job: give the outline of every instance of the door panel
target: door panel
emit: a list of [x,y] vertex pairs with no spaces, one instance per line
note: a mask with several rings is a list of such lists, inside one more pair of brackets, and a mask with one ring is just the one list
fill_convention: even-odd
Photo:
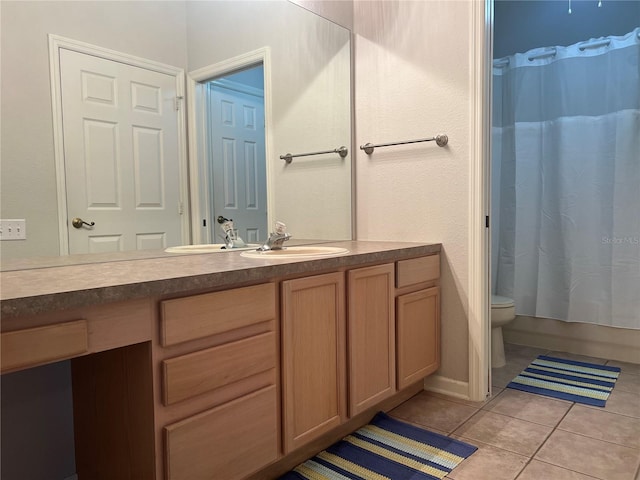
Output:
[[[184,243],[181,216],[178,113],[175,109],[176,77],[93,56],[62,49],[60,55],[67,210],[69,229],[69,253],[78,253],[161,248]],[[92,227],[72,228],[70,222],[75,216],[96,224]]]
[[[235,91],[210,83],[210,164],[213,206],[212,210],[214,218],[220,215],[234,220],[234,224],[244,241],[254,243],[267,240],[267,215],[266,172],[264,123],[264,99],[256,96]],[[212,232],[214,237],[220,233],[216,222],[212,222]]]

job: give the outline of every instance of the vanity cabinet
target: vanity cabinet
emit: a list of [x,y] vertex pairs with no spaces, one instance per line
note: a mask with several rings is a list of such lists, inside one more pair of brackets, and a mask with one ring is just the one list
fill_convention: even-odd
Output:
[[165,479],[172,480],[210,478],[241,479],[277,459],[279,455],[279,429],[278,348],[276,314],[276,290],[274,282],[259,285],[160,301],[160,344],[157,354],[160,373],[162,406],[157,411],[157,423],[162,426],[160,448],[164,449]]
[[399,292],[396,301],[397,366],[397,385],[399,390],[408,386],[436,371],[440,365],[440,288],[435,284],[440,278],[440,262],[439,255],[432,255],[398,262],[396,282]]
[[440,359],[439,314],[439,254],[390,263],[351,269],[347,271],[283,281],[281,302],[283,417],[283,433],[284,453],[289,453],[329,432],[359,414],[371,410],[399,391],[415,384],[439,368]]
[[394,298],[394,263],[348,270],[348,316],[347,320],[348,332],[349,416],[353,416],[371,407],[395,393],[395,376],[396,360]]
[[[230,263],[210,278],[202,277],[202,264],[192,274],[193,282],[182,279],[167,289],[164,274],[141,281],[145,294],[140,298],[2,318],[2,372],[13,372],[62,359],[71,358],[76,466],[79,478],[146,480],[222,479],[230,480],[275,478],[366,423],[377,410],[390,410],[423,389],[422,379],[440,367],[440,258],[435,247],[376,244],[348,243],[351,255],[304,263],[297,261],[242,268],[244,259],[232,253],[214,260]],[[149,272],[157,270],[157,262],[149,263]],[[90,282],[95,272],[81,282]],[[79,273],[70,269],[71,279]]]
[[283,442],[285,454],[294,450],[340,425],[346,418],[345,311],[344,272],[327,274],[282,281],[281,321],[282,337],[282,380]]

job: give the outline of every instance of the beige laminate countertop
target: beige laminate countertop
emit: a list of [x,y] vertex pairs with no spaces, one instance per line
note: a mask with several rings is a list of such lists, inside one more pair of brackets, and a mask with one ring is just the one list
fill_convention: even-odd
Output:
[[0,272],[0,314],[3,318],[36,314],[50,311],[129,300],[144,297],[166,295],[264,281],[276,277],[317,272],[332,269],[362,265],[367,263],[391,261],[436,253],[442,248],[440,244],[368,241],[343,241],[339,242],[323,242],[323,245],[347,248],[348,254],[317,259],[259,259],[242,257],[240,252],[229,252],[198,254],[170,254],[156,251],[147,258],[140,258],[139,253],[119,253],[116,261],[106,259],[104,255],[96,257],[97,263],[84,262],[50,266],[45,262],[41,268],[32,263],[25,269]]

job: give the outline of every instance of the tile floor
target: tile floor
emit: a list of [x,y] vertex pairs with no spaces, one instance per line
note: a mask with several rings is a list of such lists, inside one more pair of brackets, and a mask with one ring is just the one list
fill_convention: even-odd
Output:
[[[479,449],[450,473],[447,480],[640,480],[640,365],[612,361],[507,344],[505,348],[507,365],[492,371],[493,397],[484,402],[472,402],[423,391],[388,413],[394,417],[473,444]],[[622,367],[622,372],[604,408],[588,406],[505,388],[508,383],[536,357],[542,354]]]

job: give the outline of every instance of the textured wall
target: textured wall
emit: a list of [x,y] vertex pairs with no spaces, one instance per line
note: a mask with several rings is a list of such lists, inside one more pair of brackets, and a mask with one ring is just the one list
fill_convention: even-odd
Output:
[[354,17],[353,0],[289,0],[293,3],[295,3],[311,11],[351,30],[353,30]]
[[355,64],[356,145],[423,138],[446,132],[450,144],[444,148],[436,147],[435,142],[377,149],[370,157],[359,149],[356,154],[357,218],[357,239],[439,242],[443,244],[442,267],[442,366],[438,374],[462,382],[468,381],[468,254],[470,122],[470,27],[472,2],[468,1],[356,1],[354,18],[355,36]]

